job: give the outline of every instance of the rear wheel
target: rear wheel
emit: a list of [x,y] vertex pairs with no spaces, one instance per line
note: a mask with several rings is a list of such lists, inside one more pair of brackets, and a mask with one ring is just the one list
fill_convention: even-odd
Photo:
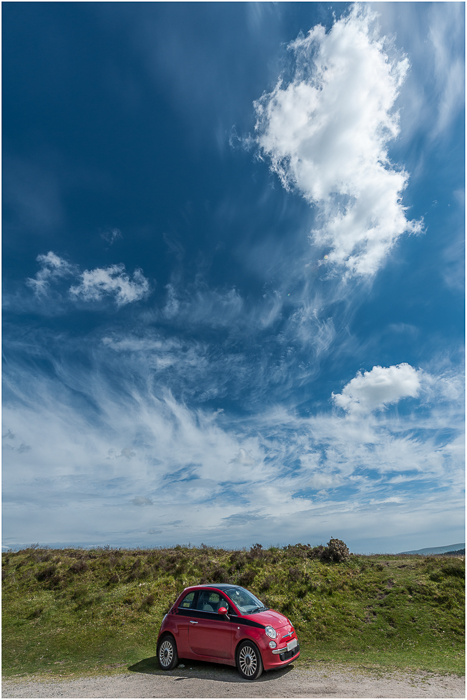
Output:
[[244,641],[238,646],[236,657],[237,669],[241,677],[247,680],[256,680],[261,674],[263,670],[263,666],[260,652],[254,643],[249,641]]
[[174,639],[171,634],[166,634],[159,640],[157,652],[158,659],[161,669],[166,671],[171,670],[178,664],[178,656],[176,644]]

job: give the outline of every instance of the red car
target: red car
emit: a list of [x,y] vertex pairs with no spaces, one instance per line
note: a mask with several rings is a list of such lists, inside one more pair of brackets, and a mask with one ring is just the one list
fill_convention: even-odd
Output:
[[284,667],[299,657],[300,652],[296,633],[290,620],[280,613],[266,607],[250,592],[242,587],[230,584],[208,584],[186,588],[163,619],[158,638],[157,653],[160,666],[163,670],[171,670],[177,665],[179,658],[207,661],[236,666],[241,676],[249,681],[259,677],[262,672]]

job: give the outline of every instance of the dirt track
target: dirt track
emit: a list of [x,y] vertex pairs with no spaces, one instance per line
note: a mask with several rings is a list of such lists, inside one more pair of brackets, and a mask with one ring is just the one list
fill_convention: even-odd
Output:
[[291,666],[282,671],[266,673],[256,682],[242,681],[234,668],[223,667],[210,669],[190,668],[189,662],[185,668],[179,668],[167,674],[133,673],[58,681],[3,681],[2,697],[45,698],[65,697],[74,698],[288,698],[332,697],[337,698],[465,698],[465,677],[443,676],[420,672],[415,674],[399,673],[386,673],[349,668],[336,670],[327,668],[301,669]]

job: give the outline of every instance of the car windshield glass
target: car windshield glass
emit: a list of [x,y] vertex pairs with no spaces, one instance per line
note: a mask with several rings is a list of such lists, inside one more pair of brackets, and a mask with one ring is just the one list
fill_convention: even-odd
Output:
[[246,614],[267,609],[260,600],[247,590],[239,588],[234,589],[227,589],[225,592],[235,604],[241,613]]

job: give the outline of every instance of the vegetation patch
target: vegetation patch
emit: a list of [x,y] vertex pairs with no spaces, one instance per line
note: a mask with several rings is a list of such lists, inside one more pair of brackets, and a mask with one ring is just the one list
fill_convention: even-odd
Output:
[[71,676],[115,672],[143,663],[158,673],[155,657],[158,629],[165,613],[186,585],[227,582],[246,586],[267,605],[286,614],[296,626],[302,651],[298,666],[320,663],[361,665],[387,669],[414,669],[464,674],[464,608],[465,560],[446,556],[388,555],[369,556],[351,555],[342,540],[331,540],[327,546],[315,547],[299,544],[264,549],[258,543],[248,550],[232,551],[204,546],[146,550],[78,549],[40,549],[36,547],[3,554],[3,673],[6,678],[29,674]]

